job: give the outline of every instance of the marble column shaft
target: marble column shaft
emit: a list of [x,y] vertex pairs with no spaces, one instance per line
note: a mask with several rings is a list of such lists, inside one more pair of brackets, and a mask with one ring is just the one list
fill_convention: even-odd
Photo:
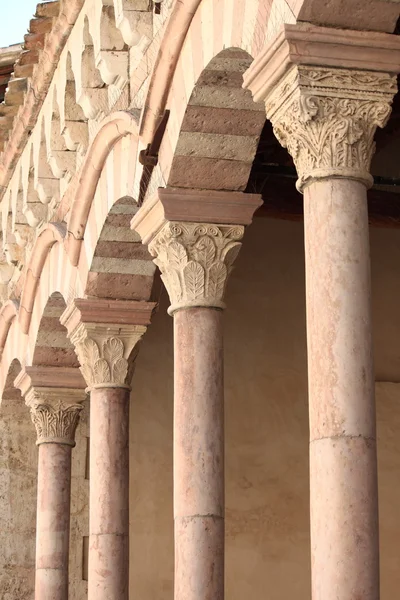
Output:
[[366,189],[362,183],[337,179],[313,183],[304,190],[308,360],[309,382],[311,549],[312,565],[312,600],[353,600],[358,597],[364,600],[379,600],[379,556],[376,436],[372,342],[368,217]]
[[223,367],[223,300],[226,284],[234,262],[240,250],[244,227],[191,222],[166,222],[149,244],[149,249],[161,271],[171,302],[170,312],[174,319],[174,507],[175,529],[175,573],[174,590],[175,600],[224,600],[224,390]]
[[224,596],[224,411],[222,311],[209,308],[192,308],[177,311],[174,316],[174,353],[175,385],[174,414],[174,508],[175,530],[175,599],[180,600],[222,600]]
[[37,521],[35,600],[68,600],[68,575],[69,553],[71,474],[71,446],[57,443],[47,443],[39,445],[38,466]]
[[99,388],[91,390],[90,486],[89,594],[89,600],[128,600],[129,592],[129,412],[130,390],[125,388]]

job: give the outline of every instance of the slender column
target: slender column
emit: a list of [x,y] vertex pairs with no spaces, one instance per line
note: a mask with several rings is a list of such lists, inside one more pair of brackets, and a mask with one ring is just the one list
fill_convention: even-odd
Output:
[[154,305],[150,303],[90,301],[80,300],[68,307],[61,320],[67,328],[81,364],[81,370],[91,393],[90,430],[90,527],[88,600],[128,600],[129,590],[129,419],[130,383],[133,362],[129,361],[133,350],[146,330]]
[[223,299],[228,278],[240,249],[245,225],[250,224],[255,210],[261,203],[258,195],[197,190],[160,189],[154,198],[148,201],[132,220],[132,226],[147,244],[156,264],[159,268],[171,302],[169,313],[174,316],[174,511],[175,533],[175,600],[224,600],[224,410],[222,310],[225,306]]
[[[79,415],[83,407],[80,403],[85,397],[84,388],[58,388],[63,381],[79,385],[83,383],[79,373],[76,369],[39,368],[28,368],[16,379],[16,386],[20,388],[31,411],[32,420],[37,430],[37,443],[39,447],[38,464],[37,518],[35,600],[68,600],[68,581],[71,479],[71,452],[75,444],[75,433],[79,420]],[[46,375],[46,382],[42,374]],[[47,387],[50,382],[52,386]]]
[[[367,191],[373,180],[369,172],[374,147],[373,139],[376,127],[386,125],[397,81],[390,71],[396,61],[387,49],[387,38],[376,62],[370,60],[371,67],[381,69],[387,64],[389,73],[338,68],[344,59],[347,65],[363,65],[365,51],[358,33],[341,33],[334,49],[324,48],[318,31],[319,46],[313,47],[313,36],[302,27],[292,33],[297,36],[298,64],[290,66],[281,80],[276,82],[276,56],[268,50],[248,74],[246,83],[253,90],[255,99],[265,99],[267,113],[279,140],[293,156],[299,177],[297,187],[304,195],[304,206],[310,441],[310,503],[311,525],[312,600],[379,600],[379,554],[376,434],[372,348],[371,307]],[[320,66],[322,57],[331,55],[338,65]],[[290,52],[291,34],[289,30],[286,51],[275,48],[276,52]],[[370,40],[377,47],[377,35]],[[273,71],[275,82],[267,78]]]
[[196,600],[207,598],[215,600],[222,600],[224,596],[224,413],[222,311],[203,307],[177,311],[174,316],[175,397],[174,420],[174,499],[176,575],[175,582],[175,598]]
[[310,492],[313,598],[317,600],[352,600],[358,596],[366,600],[377,600],[379,596],[379,555],[375,409],[370,306],[371,302],[367,203],[365,185],[356,181],[332,180],[315,182],[307,187],[304,194],[306,250],[307,311],[307,329],[309,372],[310,446]]
[[174,508],[175,530],[175,600],[224,600],[224,413],[222,313],[225,287],[234,261],[240,249],[244,227],[184,222],[167,222],[149,244],[149,249],[160,269],[172,303],[169,312],[174,315],[174,364],[175,374],[174,407]]

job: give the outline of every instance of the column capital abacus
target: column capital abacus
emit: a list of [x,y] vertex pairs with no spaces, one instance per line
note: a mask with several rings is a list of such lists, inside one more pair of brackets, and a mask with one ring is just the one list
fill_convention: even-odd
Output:
[[75,433],[83,407],[81,403],[86,399],[85,385],[82,377],[77,368],[38,367],[26,367],[17,377],[14,384],[21,392],[30,411],[32,421],[35,426],[37,434],[37,445],[45,443],[54,443],[75,446]]
[[225,307],[223,299],[227,281],[235,260],[239,252],[246,225],[251,223],[254,212],[262,204],[260,195],[210,190],[200,190],[169,188],[160,188],[154,197],[148,200],[133,219],[131,225],[141,236],[143,243],[148,244],[149,252],[154,258],[154,262],[160,269],[162,279],[169,294],[171,305],[168,312],[172,314],[179,309],[194,307],[208,307],[221,309]]
[[155,304],[145,302],[109,301],[92,299],[90,300],[80,299],[74,301],[65,311],[61,317],[61,322],[67,329],[69,337],[75,348],[81,366],[80,368],[89,390],[97,388],[112,387],[129,388],[129,384],[133,362],[130,358],[135,348],[147,329]]
[[244,77],[244,85],[251,90],[256,101],[264,101],[268,118],[271,122],[276,136],[281,145],[287,148],[293,159],[298,173],[297,188],[301,191],[313,181],[329,178],[343,178],[357,180],[370,187],[374,181],[369,171],[375,149],[374,136],[377,127],[384,127],[390,115],[392,101],[397,89],[396,73],[400,70],[400,46],[397,39],[393,48],[388,46],[389,36],[382,34],[372,34],[371,47],[377,54],[380,60],[371,61],[367,51],[367,39],[358,32],[333,32],[328,29],[299,25],[285,27],[283,33],[254,62]]

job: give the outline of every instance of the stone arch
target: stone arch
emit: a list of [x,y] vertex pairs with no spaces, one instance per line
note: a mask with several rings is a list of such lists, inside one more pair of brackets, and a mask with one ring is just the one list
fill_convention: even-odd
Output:
[[[68,222],[67,249],[71,262],[75,266],[82,260],[81,248],[87,226],[90,233],[86,238],[84,246],[86,257],[82,258],[90,265],[97,239],[109,210],[116,200],[132,191],[136,166],[137,148],[137,121],[131,113],[122,111],[112,114],[104,120],[102,126],[90,146],[81,170],[81,176],[77,186],[71,188],[73,195]],[[122,161],[122,154],[130,157],[130,161]]]
[[79,367],[79,363],[76,356],[74,348],[67,335],[66,329],[60,322],[60,318],[66,307],[66,303],[62,295],[58,292],[54,292],[48,299],[42,315],[37,333],[32,360],[32,366],[38,366],[61,367]]
[[210,61],[222,51],[229,48],[238,48],[247,52],[250,56],[255,57],[264,45],[266,40],[272,37],[284,22],[295,22],[295,15],[286,0],[255,0],[246,2],[242,0],[189,0],[188,2],[176,3],[172,9],[153,69],[143,110],[143,117],[141,121],[140,134],[144,143],[150,144],[154,137],[159,119],[166,109],[171,109],[171,98],[176,96],[178,101],[171,111],[178,110],[182,117],[195,83]]
[[[201,72],[194,85],[181,122],[178,97],[179,82],[174,83],[171,103],[174,107],[174,120],[181,123],[177,140],[173,125],[166,130],[172,148],[175,144],[172,162],[169,168],[168,159],[163,153],[162,169],[169,186],[176,187],[213,189],[222,190],[245,190],[260,134],[266,118],[263,104],[254,102],[250,93],[242,87],[244,73],[252,63],[252,58],[246,51],[236,48],[229,48],[217,54]],[[164,170],[170,168],[167,177]]]
[[111,298],[125,300],[149,300],[152,295],[155,267],[146,246],[141,241],[137,233],[130,228],[131,217],[137,212],[137,203],[131,196],[125,196],[116,201],[111,208],[106,218],[96,245],[88,275],[85,293],[89,296]]
[[36,502],[37,476],[37,460],[36,433],[30,417],[29,410],[24,401],[19,390],[14,387],[13,383],[21,368],[19,360],[13,360],[9,367],[0,406],[0,511],[2,526],[0,533],[0,548],[2,568],[0,575],[0,588],[5,596],[27,600],[33,598],[35,570]]
[[[179,22],[185,22],[187,29],[186,37],[179,46],[175,45],[174,68],[170,67],[166,77],[166,59],[161,56],[157,59],[150,84],[141,122],[141,134],[143,142],[151,138],[155,130],[154,115],[160,115],[164,109],[169,110],[169,118],[159,153],[159,164],[149,187],[148,194],[160,186],[205,188],[228,190],[245,190],[257,145],[265,120],[265,108],[257,103],[242,89],[243,74],[264,45],[266,40],[272,37],[284,22],[294,22],[294,17],[284,0],[267,1],[263,0],[245,3],[204,0],[196,3],[194,14],[185,20],[181,16]],[[170,18],[171,24],[164,37],[160,51],[177,27],[173,20],[177,13],[173,12]],[[160,100],[157,104],[154,91],[157,87]],[[165,89],[160,90],[163,78]],[[156,76],[162,80],[157,85]]]
[[[68,302],[75,298],[82,298],[87,294],[118,299],[133,299],[148,300],[153,291],[153,277],[155,268],[146,249],[139,244],[139,239],[129,226],[131,216],[137,209],[133,193],[138,148],[137,121],[131,113],[121,112],[108,116],[91,145],[79,177],[72,180],[57,217],[60,221],[46,224],[40,231],[20,279],[16,296],[20,301],[11,314],[9,306],[0,327],[0,339],[3,349],[3,359],[0,364],[0,390],[4,385],[8,365],[17,357],[25,367],[34,364],[35,344],[48,300],[56,291]],[[104,259],[109,262],[102,275],[100,266]],[[104,284],[107,278],[108,291]],[[123,160],[127,155],[130,160]],[[121,295],[117,291],[119,286]]]

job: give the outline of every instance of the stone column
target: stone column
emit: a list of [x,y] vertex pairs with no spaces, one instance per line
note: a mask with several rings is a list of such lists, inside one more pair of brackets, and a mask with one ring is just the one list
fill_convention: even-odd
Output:
[[81,370],[91,394],[90,429],[90,495],[89,518],[90,531],[88,596],[89,600],[128,600],[129,588],[129,419],[130,383],[132,375],[132,353],[146,330],[154,305],[149,303],[93,300],[76,300],[65,312],[60,320],[67,328],[71,340],[75,347],[81,366]]
[[[259,197],[249,196],[247,206],[244,194],[220,194],[213,192],[212,210],[217,212],[223,202],[239,202],[246,215],[239,216],[229,225],[206,222],[174,221],[151,222],[152,217],[141,219],[141,215],[136,216],[132,224],[149,244],[149,250],[160,270],[171,301],[169,312],[174,316],[174,524],[175,532],[175,600],[224,600],[224,402],[222,313],[225,288],[234,262],[240,250],[244,229],[237,221],[248,224],[255,209],[259,204]],[[207,216],[207,201],[210,197],[208,192],[162,190],[154,205],[154,215],[160,215],[167,206],[169,214],[184,212],[189,219],[194,200],[200,204],[195,213]],[[224,217],[230,218],[228,204]]]
[[[384,126],[390,114],[390,106],[396,90],[396,78],[391,74],[400,68],[399,47],[389,50],[387,36],[371,35],[370,45],[378,54],[371,59],[366,56],[365,43],[359,32],[325,33],[325,45],[319,28],[301,27],[286,31],[286,51],[278,45],[264,54],[248,73],[245,83],[254,93],[255,99],[263,99],[277,138],[293,157],[299,177],[297,187],[304,195],[304,208],[310,435],[310,484],[312,600],[379,600],[379,556],[376,434],[372,340],[367,188],[373,183],[369,170],[374,148],[375,128]],[[275,60],[286,52],[286,72],[278,79]],[[296,65],[289,62],[295,48]],[[343,64],[349,65],[348,69],[338,68]],[[381,39],[383,50],[376,43]],[[358,70],[367,66],[372,70]],[[322,59],[329,63],[321,66]]]
[[82,407],[80,403],[85,399],[84,382],[78,370],[73,368],[27,367],[18,377],[15,384],[21,391],[31,412],[32,420],[37,430],[38,463],[36,562],[35,600],[68,600],[68,577],[69,555],[71,477],[71,452],[75,444],[75,433]]

